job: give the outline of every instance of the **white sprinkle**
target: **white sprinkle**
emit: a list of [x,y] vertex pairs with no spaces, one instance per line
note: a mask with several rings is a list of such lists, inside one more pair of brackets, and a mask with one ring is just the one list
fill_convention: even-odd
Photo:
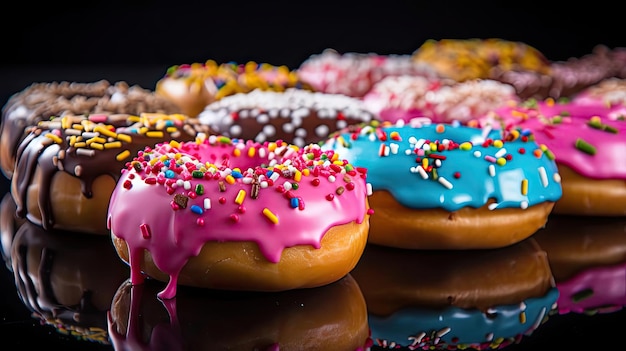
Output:
[[489,175],[492,177],[496,176],[495,175],[495,168],[493,164],[490,164],[488,167],[489,171]]
[[506,150],[505,148],[502,148],[500,149],[493,155],[497,158],[499,158],[505,155],[507,151]]
[[448,180],[443,177],[439,176],[441,177],[438,177],[438,181],[448,189],[452,189],[453,187],[453,186]]
[[553,180],[557,183],[561,183],[561,177],[559,173],[554,173],[553,176]]
[[336,179],[335,176],[331,175],[328,176],[328,181],[332,183],[333,181],[334,183]]
[[538,168],[539,173],[541,178],[541,181],[544,187],[547,187],[549,183],[545,168],[543,166]]
[[276,181],[279,177],[280,176],[279,172],[273,172],[271,176],[270,175],[270,179],[273,181]]
[[203,206],[205,210],[211,209],[211,202],[210,198],[205,198],[203,202]]
[[521,209],[527,209],[528,207],[528,202],[526,201],[521,201],[520,206]]
[[177,187],[178,186],[182,186],[184,185],[184,181],[182,179],[178,179],[176,182]]
[[191,188],[191,183],[188,181],[184,181],[184,189],[186,190],[190,190]]
[[242,127],[239,125],[232,125],[229,130],[230,135],[234,137],[238,136],[240,135],[242,131]]
[[488,209],[491,210],[493,210],[497,208],[498,206],[498,204],[496,203],[492,203],[488,205]]
[[292,184],[290,182],[286,181],[283,184],[284,189],[287,191],[291,190],[292,188]]
[[421,165],[420,165],[416,167],[418,172],[422,177],[424,179],[428,179],[428,174]]
[[478,158],[481,157],[481,152],[477,150],[476,149],[473,153],[474,156]]
[[367,193],[368,196],[372,195],[372,185],[371,183],[367,183],[366,185]]
[[399,145],[396,143],[391,143],[389,147],[390,147],[391,151],[392,154],[396,154],[398,153]]
[[268,182],[266,181],[261,181],[260,183],[260,187],[263,188],[267,188],[268,186]]

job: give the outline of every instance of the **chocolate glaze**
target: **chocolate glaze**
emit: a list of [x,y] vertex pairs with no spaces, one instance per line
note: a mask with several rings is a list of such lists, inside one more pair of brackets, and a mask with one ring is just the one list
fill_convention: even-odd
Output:
[[605,46],[596,46],[591,53],[579,58],[574,58],[564,61],[557,61],[550,64],[550,69],[549,73],[528,70],[518,71],[504,71],[492,70],[490,78],[513,85],[521,99],[528,99],[533,98],[538,99],[570,97],[591,86],[609,78],[626,78],[626,48],[609,49]]
[[44,323],[51,325],[62,333],[66,333],[80,339],[110,344],[106,332],[106,312],[117,288],[128,274],[128,267],[121,262],[111,248],[107,237],[86,235],[57,231],[46,231],[38,226],[26,221],[17,229],[11,251],[12,269],[19,298],[32,313],[34,318],[39,318]]
[[[41,224],[44,229],[52,229],[56,223],[52,213],[51,186],[54,175],[58,172],[64,172],[80,180],[82,194],[87,198],[93,197],[93,183],[99,176],[108,175],[117,181],[126,162],[139,151],[151,145],[174,138],[182,140],[193,140],[198,133],[209,133],[208,127],[201,124],[196,120],[179,115],[145,114],[140,117],[124,114],[113,115],[67,116],[46,121],[31,129],[18,148],[14,174],[12,181],[12,193],[16,203],[16,215],[20,218],[28,217],[27,201],[29,185],[35,181],[40,181],[38,204],[42,219]],[[121,142],[121,147],[96,149],[87,145],[78,148],[71,140],[80,130],[70,127],[89,121],[90,117],[105,118],[104,123],[92,123],[91,131],[96,125],[114,131],[119,135],[126,135],[132,138],[130,142],[109,137],[106,142],[117,141]],[[169,132],[163,127],[152,122],[161,118],[177,120],[179,124],[174,132]],[[152,131],[163,132],[160,136],[152,137],[140,130],[144,127]],[[117,160],[117,156],[124,150],[130,151],[127,158]],[[34,179],[36,169],[40,170],[41,176],[39,180]],[[51,139],[50,134],[58,135],[58,143]],[[66,128],[61,126],[68,120]]]
[[145,112],[178,113],[179,109],[171,102],[137,85],[131,86],[123,81],[112,83],[105,80],[88,83],[68,82],[34,83],[23,90],[12,95],[5,105],[2,110],[2,119],[0,127],[2,138],[0,153],[4,159],[2,165],[2,171],[8,179],[12,177],[12,166],[19,143],[24,138],[29,127],[55,116],[62,116],[66,114],[114,113],[138,114]]

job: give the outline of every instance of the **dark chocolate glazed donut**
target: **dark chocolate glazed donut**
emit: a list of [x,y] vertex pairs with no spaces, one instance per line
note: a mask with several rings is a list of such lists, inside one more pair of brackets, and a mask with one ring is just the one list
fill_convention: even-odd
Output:
[[79,116],[67,115],[40,122],[22,141],[16,153],[16,160],[11,187],[11,192],[17,204],[17,217],[26,218],[47,230],[58,229],[108,235],[106,216],[109,199],[124,166],[140,150],[166,140],[177,139],[190,141],[209,134],[209,128],[195,120],[180,114],[145,113],[138,116],[126,114],[95,114]]
[[180,110],[171,102],[137,85],[132,86],[123,81],[112,83],[105,80],[95,82],[83,83],[66,81],[45,83],[34,83],[23,90],[12,95],[2,109],[0,156],[2,173],[8,178],[12,177],[16,154],[19,143],[26,135],[26,130],[40,121],[49,119],[54,116],[61,116],[68,114],[109,113],[139,114],[144,112],[176,113]]
[[368,111],[363,104],[362,100],[340,94],[331,94],[292,88],[282,92],[256,90],[246,94],[237,94],[225,97],[220,100],[210,104],[198,116],[199,120],[221,134],[231,137],[261,142],[273,140],[283,140],[301,147],[310,143],[317,143],[325,139],[330,134],[349,125],[376,120],[376,115]]

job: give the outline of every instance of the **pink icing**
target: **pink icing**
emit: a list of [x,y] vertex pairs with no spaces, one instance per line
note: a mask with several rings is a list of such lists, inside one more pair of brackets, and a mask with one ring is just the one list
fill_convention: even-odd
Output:
[[[130,251],[131,281],[138,284],[143,280],[138,263],[144,249],[150,252],[157,267],[170,276],[170,281],[160,296],[166,298],[175,297],[178,274],[190,257],[198,255],[204,243],[211,241],[251,241],[256,243],[267,260],[274,263],[279,262],[283,249],[298,245],[310,245],[314,248],[320,248],[320,241],[330,227],[355,221],[360,224],[365,218],[367,206],[366,170],[355,168],[332,151],[322,151],[318,145],[312,144],[300,149],[281,141],[260,143],[217,136],[211,136],[203,141],[161,143],[140,153],[123,171],[109,204],[108,225],[112,234],[126,241]],[[272,214],[264,214],[268,209]]]
[[[557,163],[568,166],[581,175],[594,179],[626,179],[626,163],[623,158],[626,153],[626,122],[625,117],[626,107],[622,105],[608,106],[600,102],[582,101],[576,101],[557,103],[549,99],[535,104],[523,103],[514,104],[497,109],[479,121],[484,125],[490,125],[495,128],[518,126],[524,129],[529,129],[534,132],[537,143],[546,145],[555,155]],[[576,145],[578,138],[589,144],[595,149],[595,154],[586,153]],[[594,128],[589,124],[592,119],[596,120],[602,128]]]
[[[581,313],[593,309],[597,309],[601,312],[610,312],[623,308],[626,304],[626,263],[622,263],[614,266],[604,267],[595,267],[588,269],[565,281],[556,284],[560,294],[558,301],[559,313],[564,314],[572,312],[577,313]],[[575,295],[591,289],[592,293],[579,300],[573,298]]]

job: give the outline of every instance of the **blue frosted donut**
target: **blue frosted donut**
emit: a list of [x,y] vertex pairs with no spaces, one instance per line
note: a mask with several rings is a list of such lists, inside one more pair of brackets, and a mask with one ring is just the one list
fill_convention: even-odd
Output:
[[409,124],[388,124],[377,122],[350,127],[334,134],[323,143],[323,149],[333,149],[355,166],[368,169],[368,181],[372,186],[371,207],[375,212],[370,221],[370,242],[393,247],[423,249],[447,249],[492,248],[506,246],[528,237],[545,225],[549,213],[562,194],[560,179],[553,155],[549,149],[536,143],[532,133],[522,130],[500,131],[471,127],[458,124],[433,124],[429,119],[413,119]]

